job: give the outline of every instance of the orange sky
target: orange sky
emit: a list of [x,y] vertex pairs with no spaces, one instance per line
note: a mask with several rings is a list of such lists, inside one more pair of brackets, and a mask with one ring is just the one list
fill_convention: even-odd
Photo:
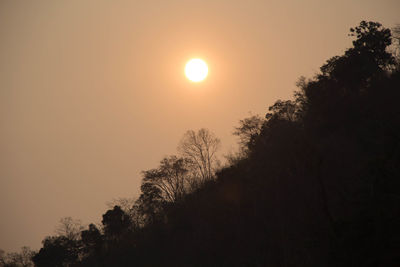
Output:
[[[237,1],[122,1],[100,0],[96,1],[5,1],[0,4],[0,249],[14,251],[25,245],[37,249],[45,236],[53,233],[59,219],[66,216],[81,219],[83,223],[100,222],[107,208],[105,203],[115,198],[137,196],[140,183],[140,171],[155,167],[164,155],[176,153],[176,147],[184,132],[189,129],[210,128],[222,141],[223,151],[229,151],[235,147],[235,139],[231,134],[238,121],[252,113],[265,114],[269,105],[278,99],[290,98],[300,75],[312,76],[329,57],[340,54],[352,44],[347,31],[362,20],[379,21],[389,28],[400,22],[400,0],[377,0]],[[208,61],[209,75],[203,83],[190,83],[184,76],[184,65],[191,57],[198,57]]]

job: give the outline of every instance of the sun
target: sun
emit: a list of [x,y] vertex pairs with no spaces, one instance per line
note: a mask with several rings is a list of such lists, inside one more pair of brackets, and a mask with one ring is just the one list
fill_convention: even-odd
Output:
[[208,67],[206,63],[201,59],[196,58],[188,61],[185,67],[185,74],[188,79],[193,82],[198,82],[202,81],[207,77],[208,73]]

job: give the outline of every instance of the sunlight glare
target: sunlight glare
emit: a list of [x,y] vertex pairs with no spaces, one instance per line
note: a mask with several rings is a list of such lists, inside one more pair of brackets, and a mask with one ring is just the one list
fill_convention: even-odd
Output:
[[188,79],[193,82],[198,82],[202,81],[207,77],[208,73],[208,67],[206,63],[202,60],[197,58],[196,59],[192,59],[188,61],[185,67],[185,74]]

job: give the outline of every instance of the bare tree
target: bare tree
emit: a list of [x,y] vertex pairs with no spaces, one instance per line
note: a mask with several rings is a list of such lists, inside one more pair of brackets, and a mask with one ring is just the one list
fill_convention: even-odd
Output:
[[213,178],[215,170],[218,164],[216,153],[220,146],[220,140],[211,132],[207,129],[202,128],[196,132],[192,130],[187,131],[184,135],[178,147],[178,150],[182,156],[188,159],[203,181],[209,180]]
[[73,218],[69,217],[65,217],[61,219],[60,220],[59,224],[56,229],[56,233],[60,236],[64,236],[70,240],[75,240],[79,239],[81,231],[85,228],[81,224],[80,220],[74,220]]

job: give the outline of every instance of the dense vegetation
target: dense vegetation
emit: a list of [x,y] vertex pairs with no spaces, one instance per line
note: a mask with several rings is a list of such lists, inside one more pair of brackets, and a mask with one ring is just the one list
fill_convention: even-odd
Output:
[[241,121],[235,132],[240,138],[241,150],[235,155],[229,156],[229,166],[218,167],[215,155],[219,142],[208,130],[188,131],[179,146],[179,156],[165,157],[157,168],[143,172],[142,195],[132,204],[121,202],[104,214],[101,226],[89,225],[88,229],[82,230],[71,220],[64,220],[59,235],[46,238],[40,251],[33,256],[35,266],[316,266],[397,266],[400,262],[400,119],[400,67],[398,59],[387,49],[395,40],[389,30],[376,23],[363,21],[349,33],[354,39],[353,46],[342,55],[331,58],[321,68],[321,73],[310,79],[300,78],[294,100],[275,102],[264,118],[254,116]]

